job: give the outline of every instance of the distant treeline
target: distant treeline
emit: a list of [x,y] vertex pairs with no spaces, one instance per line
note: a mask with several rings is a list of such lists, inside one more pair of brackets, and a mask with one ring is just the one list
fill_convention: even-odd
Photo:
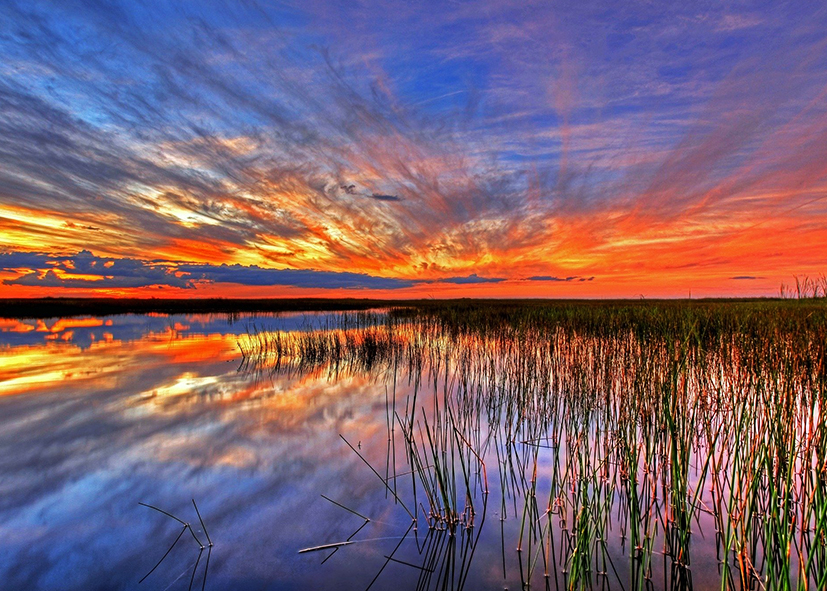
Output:
[[738,303],[767,304],[780,301],[776,299],[742,299],[662,300],[639,299],[611,300],[486,299],[409,300],[307,298],[293,299],[226,299],[220,298],[196,299],[120,298],[70,298],[0,299],[0,318],[47,318],[91,315],[95,316],[154,313],[167,314],[231,314],[331,311],[355,311],[379,308],[411,308],[426,311],[432,311],[466,314],[474,310],[485,309],[487,314],[505,313],[516,308],[531,310],[567,309],[571,307],[592,307],[649,308],[656,306],[664,308],[721,303]]
[[178,299],[143,298],[48,298],[22,299],[0,299],[0,318],[47,318],[91,315],[96,316],[155,313],[166,314],[234,314],[291,312],[364,310],[398,304],[390,301],[365,299],[337,299],[317,298],[295,299],[235,299],[213,298]]

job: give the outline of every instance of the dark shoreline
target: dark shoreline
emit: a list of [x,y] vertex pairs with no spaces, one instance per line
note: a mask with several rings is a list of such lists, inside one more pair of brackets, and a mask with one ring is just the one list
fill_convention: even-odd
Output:
[[656,304],[667,307],[696,304],[741,303],[766,304],[784,302],[803,304],[807,301],[811,304],[824,300],[781,300],[777,298],[658,299],[430,299],[408,300],[311,298],[291,299],[223,299],[219,298],[201,299],[111,298],[50,298],[20,299],[0,298],[0,318],[10,319],[67,317],[88,315],[97,316],[156,313],[167,314],[228,314],[365,310],[373,308],[410,307],[429,309],[448,307],[507,307],[598,306],[611,305],[627,307],[636,307]]

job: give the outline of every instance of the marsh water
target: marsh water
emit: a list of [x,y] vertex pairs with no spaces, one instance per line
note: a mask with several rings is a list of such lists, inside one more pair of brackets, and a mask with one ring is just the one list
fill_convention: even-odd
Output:
[[[817,403],[797,403],[787,416],[801,437],[785,444],[799,456],[780,469],[792,473],[771,499],[753,490],[748,509],[741,488],[774,486],[780,474],[739,468],[737,445],[754,445],[778,417],[771,414],[745,426],[739,413],[733,390],[764,388],[738,372],[744,361],[720,354],[678,365],[678,377],[656,365],[633,335],[613,340],[573,335],[542,336],[543,347],[535,334],[462,335],[403,322],[388,326],[381,311],[352,320],[331,313],[260,316],[119,315],[114,317],[0,321],[0,589],[437,589],[696,588],[747,587],[783,579],[818,588],[824,550],[823,421]],[[646,410],[644,397],[629,402],[619,394],[649,379],[674,384],[679,397],[671,401],[675,424],[655,424],[662,410]],[[815,387],[798,379],[799,367],[778,383],[804,400]],[[772,502],[799,520],[779,516],[773,530],[758,522],[767,512]],[[675,359],[675,351],[656,348],[651,358]],[[713,387],[717,402],[688,391]],[[620,376],[609,371],[623,357],[629,369]]]

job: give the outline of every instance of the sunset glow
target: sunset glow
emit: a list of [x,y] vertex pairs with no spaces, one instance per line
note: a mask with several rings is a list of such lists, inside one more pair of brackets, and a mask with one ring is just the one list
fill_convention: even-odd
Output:
[[794,277],[827,273],[827,14],[820,2],[791,6],[757,2],[703,6],[650,3],[485,1],[478,3],[341,2],[226,3],[85,4],[6,2],[0,14],[0,297],[84,296],[143,297],[375,297],[380,298],[773,296]]

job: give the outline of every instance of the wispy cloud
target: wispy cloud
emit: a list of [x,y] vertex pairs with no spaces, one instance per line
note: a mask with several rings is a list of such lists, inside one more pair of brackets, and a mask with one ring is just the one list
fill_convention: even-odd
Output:
[[[817,272],[827,219],[827,10],[814,4],[792,11],[773,5],[707,7],[597,2],[530,3],[504,2],[411,4],[403,1],[352,3],[315,0],[289,5],[197,3],[184,7],[165,3],[3,3],[0,15],[0,242],[17,251],[76,252],[83,249],[138,265],[124,273],[121,286],[155,280],[169,286],[196,285],[144,261],[157,260],[204,266],[235,280],[294,281],[288,285],[347,285],[342,269],[351,270],[355,289],[363,276],[401,286],[428,280],[460,285],[526,277],[549,282],[600,275],[635,284],[656,277],[682,282],[675,268],[691,263],[697,278],[734,276],[746,267],[769,279],[795,272]],[[9,280],[46,288],[81,284],[55,269]],[[796,241],[760,240],[765,234],[796,233]],[[758,267],[743,265],[747,257],[760,259]]]

